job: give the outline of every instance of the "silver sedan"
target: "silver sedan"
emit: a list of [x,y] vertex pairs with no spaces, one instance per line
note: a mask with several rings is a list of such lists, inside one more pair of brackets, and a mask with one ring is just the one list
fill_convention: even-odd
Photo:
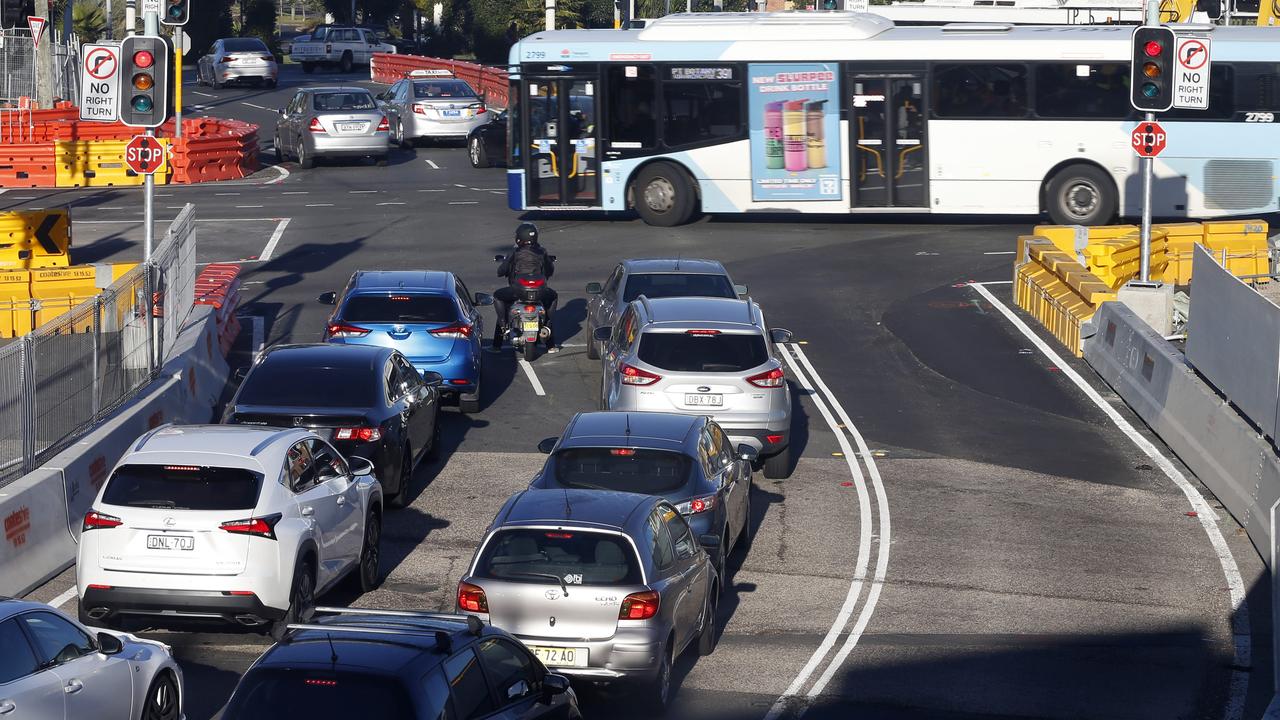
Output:
[[391,122],[392,141],[405,148],[418,139],[442,139],[465,140],[473,129],[487,123],[491,114],[482,98],[465,82],[442,70],[418,70],[394,84],[376,98]]
[[0,665],[0,716],[46,720],[133,720],[137,718],[176,720],[182,718],[182,673],[166,645],[122,633],[87,628],[45,604],[0,598],[0,645],[5,659]]
[[320,87],[300,89],[286,108],[281,109],[275,132],[274,143],[277,163],[289,156],[295,157],[303,169],[313,168],[316,158],[353,158],[372,157],[380,165],[385,165],[388,157],[389,123],[367,90],[359,87]]
[[259,38],[225,38],[217,40],[206,54],[197,63],[197,85],[210,85],[216,90],[228,84],[250,82],[270,88],[276,87],[278,77],[278,67],[275,57]]

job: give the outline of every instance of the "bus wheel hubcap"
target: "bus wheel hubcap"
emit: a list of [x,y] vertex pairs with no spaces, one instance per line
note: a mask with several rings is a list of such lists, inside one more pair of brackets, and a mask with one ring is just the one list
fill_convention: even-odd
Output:
[[1083,217],[1090,215],[1095,211],[1098,204],[1100,192],[1092,183],[1082,180],[1077,180],[1068,187],[1064,197],[1068,211],[1072,216]]
[[668,212],[674,205],[675,190],[669,179],[658,177],[649,182],[644,191],[644,198],[647,206],[657,212]]

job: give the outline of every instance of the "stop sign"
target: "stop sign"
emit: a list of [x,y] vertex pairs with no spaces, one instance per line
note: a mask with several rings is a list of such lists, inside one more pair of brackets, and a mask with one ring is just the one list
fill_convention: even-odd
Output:
[[1133,131],[1131,137],[1131,144],[1136,153],[1142,157],[1154,157],[1160,154],[1166,147],[1167,137],[1164,129],[1157,122],[1140,122]]
[[125,145],[125,161],[128,167],[136,174],[151,174],[163,169],[165,165],[165,148],[156,138],[147,136],[135,136]]

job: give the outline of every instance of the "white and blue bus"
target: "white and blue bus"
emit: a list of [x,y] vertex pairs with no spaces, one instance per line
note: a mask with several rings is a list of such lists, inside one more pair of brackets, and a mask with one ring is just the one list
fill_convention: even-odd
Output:
[[[647,223],[666,226],[685,223],[696,213],[845,213],[1046,214],[1057,224],[1097,224],[1141,213],[1139,164],[1129,140],[1139,118],[1129,105],[1131,26],[960,25],[898,27],[880,16],[850,12],[685,14],[663,17],[638,30],[566,30],[534,34],[513,46],[508,136],[508,201],[513,210],[635,210]],[[1280,29],[1195,26],[1213,41],[1209,109],[1177,110],[1159,116],[1169,142],[1155,164],[1153,212],[1158,217],[1216,217],[1276,212],[1280,143]]]

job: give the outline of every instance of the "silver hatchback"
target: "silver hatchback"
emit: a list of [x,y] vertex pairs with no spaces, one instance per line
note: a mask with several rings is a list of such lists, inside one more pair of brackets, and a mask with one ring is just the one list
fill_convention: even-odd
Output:
[[657,497],[608,490],[526,490],[509,498],[490,526],[457,590],[458,612],[475,615],[519,638],[548,668],[576,679],[605,683],[620,681],[631,683],[652,711],[664,711],[670,698],[670,675],[675,659],[696,640],[700,654],[711,654],[716,644],[716,615],[719,583],[710,556],[700,542],[716,553],[718,537],[695,538],[688,523],[671,504]]
[[791,341],[791,331],[766,326],[761,308],[753,300],[703,297],[684,297],[652,299],[642,296],[630,304],[612,327],[596,328],[592,340],[601,343],[602,372],[601,408],[606,410],[675,412],[711,416],[724,430],[734,444],[748,444],[760,454],[765,478],[787,478],[793,469],[790,446],[792,402],[783,367],[774,350],[774,344]]
[[275,130],[274,143],[277,163],[292,154],[304,169],[312,168],[317,157],[373,157],[379,165],[386,165],[389,152],[389,122],[367,90],[359,87],[318,87],[299,90],[286,108],[281,109]]

